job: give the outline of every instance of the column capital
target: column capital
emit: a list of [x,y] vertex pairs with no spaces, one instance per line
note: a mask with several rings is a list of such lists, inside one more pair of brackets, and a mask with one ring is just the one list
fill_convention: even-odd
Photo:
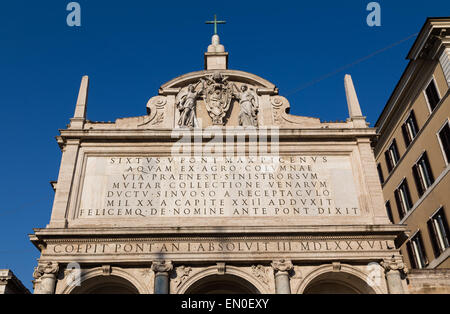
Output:
[[156,273],[160,273],[169,272],[173,270],[173,265],[171,261],[154,261],[152,264],[151,269]]
[[386,273],[388,273],[390,271],[397,271],[402,272],[406,274],[408,271],[408,269],[406,265],[401,259],[397,258],[397,259],[393,256],[392,258],[388,259],[386,259],[380,262],[380,265],[384,268]]
[[293,265],[291,261],[282,259],[283,260],[276,260],[271,263],[271,265],[275,271],[280,272],[288,272],[292,270],[293,269]]
[[56,276],[59,270],[59,264],[56,262],[46,262],[42,263],[39,263],[37,267],[36,266],[33,274],[33,278],[35,279],[39,279],[42,277],[47,275]]
[[56,262],[39,262],[37,268],[36,266],[33,275],[34,280],[33,282],[34,294],[54,294],[57,279],[57,275],[59,271],[59,264]]

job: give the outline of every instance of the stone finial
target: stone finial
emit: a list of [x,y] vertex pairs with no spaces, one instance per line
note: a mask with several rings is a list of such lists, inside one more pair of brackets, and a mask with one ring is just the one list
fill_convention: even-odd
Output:
[[151,266],[152,270],[156,273],[160,273],[169,272],[173,270],[173,265],[171,261],[154,261]]
[[350,118],[358,117],[362,117],[362,113],[359,102],[353,82],[351,76],[347,74],[344,79],[345,83],[345,88],[348,106]]
[[220,42],[220,37],[216,34],[212,36],[212,40],[211,45],[208,46],[208,50],[205,54],[205,70],[226,70],[228,67],[228,54],[225,50],[225,48]]
[[71,120],[70,129],[82,129],[86,120],[87,105],[88,101],[89,80],[89,76],[83,76],[81,83],[77,101],[74,116]]
[[361,108],[351,76],[347,74],[345,77],[345,88],[348,106],[349,111],[350,121],[352,121],[355,128],[367,128],[368,126],[366,119],[362,114]]
[[293,265],[291,261],[282,259],[284,260],[281,260],[273,261],[271,265],[274,269],[275,271],[280,272],[288,272],[292,270],[293,269]]

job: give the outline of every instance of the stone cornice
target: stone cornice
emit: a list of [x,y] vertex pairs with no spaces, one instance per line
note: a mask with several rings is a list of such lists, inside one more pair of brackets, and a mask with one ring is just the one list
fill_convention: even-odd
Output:
[[414,60],[421,56],[420,54],[433,34],[442,29],[450,30],[450,18],[447,17],[443,18],[428,18],[418,36],[407,57],[407,59]]
[[[304,226],[282,225],[284,226],[248,226],[244,227],[240,226],[231,226],[227,227],[219,226],[185,227],[134,227],[128,228],[124,227],[118,228],[117,227],[111,228],[68,228],[62,229],[48,228],[34,229],[36,235],[44,235],[51,236],[58,235],[62,236],[67,235],[91,235],[93,232],[102,234],[131,235],[146,235],[169,234],[175,235],[192,234],[228,234],[232,233],[247,234],[264,234],[283,233],[287,234],[312,233],[319,233],[328,234],[331,232],[345,234],[363,233],[380,234],[396,234],[402,232],[407,229],[405,225],[331,225]],[[220,232],[216,231],[220,228]]]
[[[291,226],[270,227],[230,227],[222,228],[219,234],[216,227],[164,227],[154,228],[150,227],[142,228],[105,228],[73,229],[69,228],[65,229],[35,229],[35,234],[29,235],[31,242],[40,250],[44,247],[46,243],[62,241],[68,242],[73,241],[100,241],[133,240],[133,241],[155,239],[161,240],[172,239],[184,240],[188,239],[205,240],[210,240],[218,237],[238,239],[244,240],[249,238],[258,239],[283,239],[291,237],[307,240],[322,239],[355,239],[364,240],[377,238],[383,240],[394,239],[403,234],[407,227],[403,225],[373,225],[369,226],[365,225],[357,226]],[[94,239],[91,234],[97,234]],[[332,232],[333,236],[329,236]]]
[[[243,137],[247,136],[251,141],[260,134],[263,136],[258,140],[266,140],[268,135],[270,138],[271,129],[264,130],[261,134],[258,130],[232,129],[223,128],[218,130],[210,129],[188,130],[174,129],[144,130],[122,129],[116,129],[102,130],[98,129],[90,130],[60,130],[61,135],[57,137],[57,141],[61,146],[69,140],[78,139],[82,141],[99,141],[103,142],[114,141],[133,141],[137,142],[158,141],[175,142],[184,136],[202,136],[206,138],[214,136],[228,136],[233,135],[239,137]],[[378,136],[375,128],[332,128],[323,126],[322,128],[311,128],[293,129],[283,128],[278,130],[272,129],[279,137],[279,141],[290,140],[305,140],[312,139],[323,140],[325,139],[330,141],[337,140],[354,140],[358,138],[374,138]]]

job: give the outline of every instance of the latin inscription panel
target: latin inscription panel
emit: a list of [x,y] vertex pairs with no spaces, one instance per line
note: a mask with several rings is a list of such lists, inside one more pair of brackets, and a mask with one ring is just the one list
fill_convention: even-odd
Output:
[[359,216],[361,212],[349,156],[289,156],[277,157],[266,157],[100,157],[88,157],[82,184],[77,217],[83,219],[96,218],[120,219],[133,218],[150,219],[160,217],[272,217],[295,216]]

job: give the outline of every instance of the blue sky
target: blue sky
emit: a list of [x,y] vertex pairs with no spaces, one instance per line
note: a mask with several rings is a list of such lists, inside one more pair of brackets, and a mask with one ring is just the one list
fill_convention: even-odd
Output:
[[[1,1],[0,8],[0,98],[2,145],[0,157],[2,168],[0,215],[0,268],[11,268],[27,286],[31,289],[32,272],[39,254],[27,238],[34,228],[45,227],[49,221],[54,194],[48,181],[57,179],[61,153],[54,138],[68,123],[74,111],[81,75],[90,75],[91,83],[87,118],[96,121],[112,121],[120,117],[145,115],[147,100],[156,94],[160,85],[179,75],[202,69],[204,53],[214,29],[203,22],[212,19],[215,13],[229,24],[218,27],[222,42],[230,53],[230,68],[254,73],[274,83],[290,101],[293,114],[316,117],[326,121],[345,120],[348,116],[344,90],[344,73],[350,73],[353,77],[363,111],[373,126],[407,64],[405,57],[414,40],[410,39],[388,50],[313,85],[309,83],[359,59],[419,32],[427,16],[450,16],[450,2],[442,0],[417,1],[411,0],[380,1],[382,26],[370,28],[366,22],[368,0],[328,1],[145,1],[132,0],[118,1],[80,0],[82,26],[71,28],[66,25],[66,5],[71,1],[59,0],[40,1]],[[305,89],[292,93],[306,85]]]

